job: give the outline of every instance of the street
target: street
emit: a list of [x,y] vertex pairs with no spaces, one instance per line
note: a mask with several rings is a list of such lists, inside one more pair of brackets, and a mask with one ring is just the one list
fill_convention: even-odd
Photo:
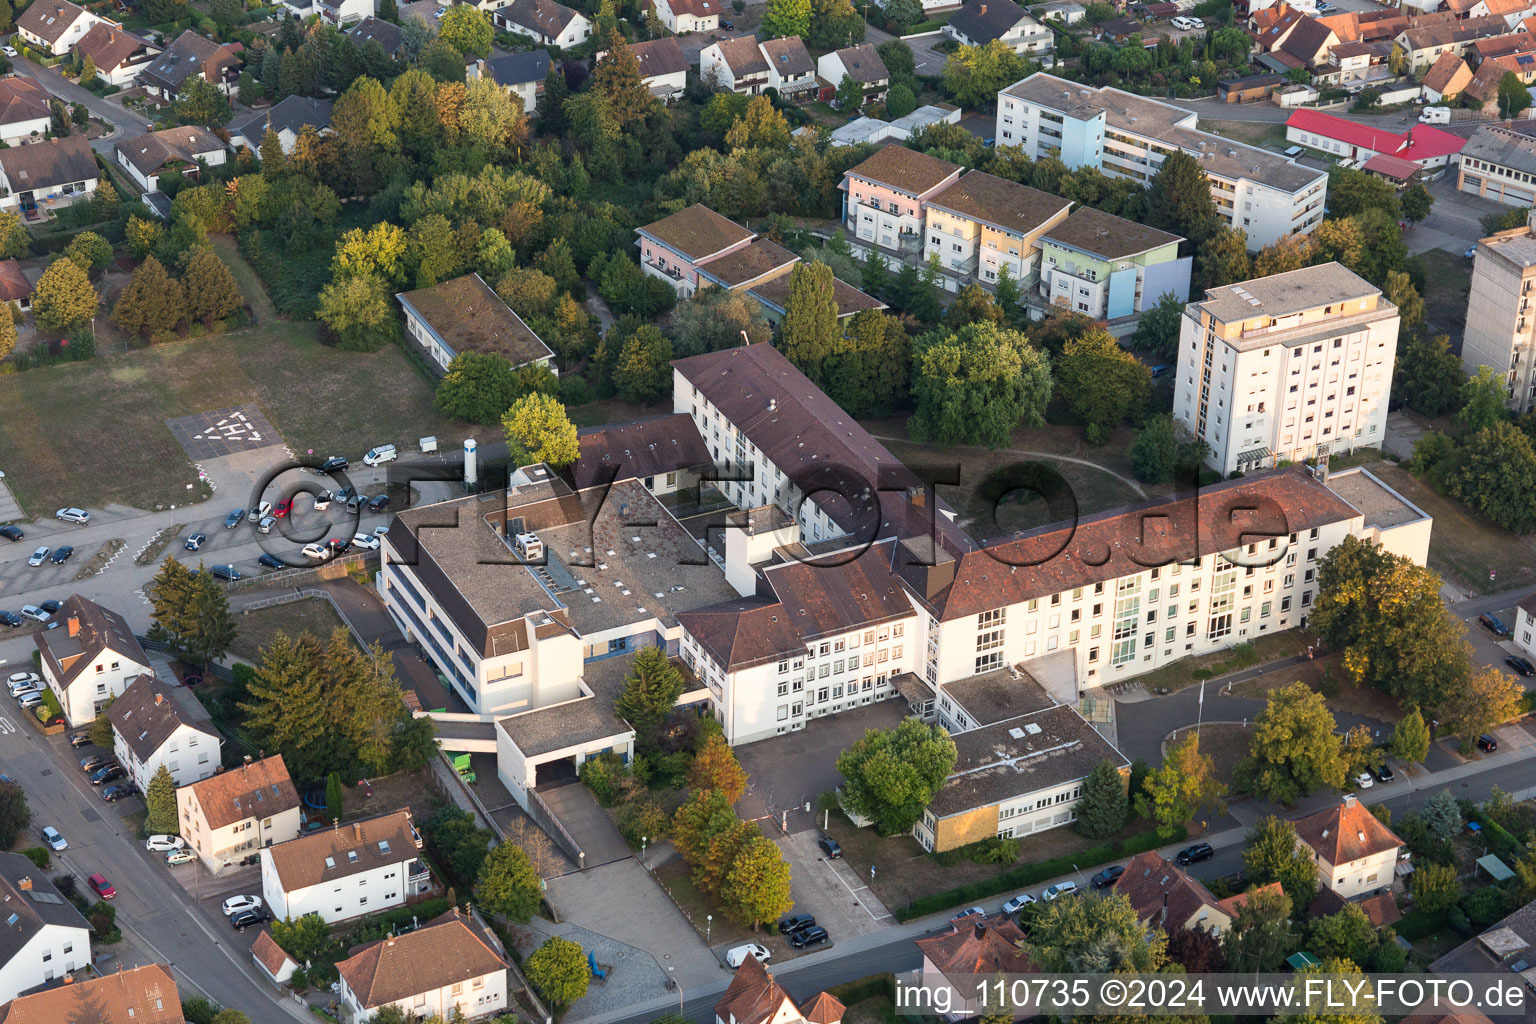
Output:
[[35,79],[52,94],[70,103],[81,103],[94,116],[118,128],[115,132],[91,142],[92,148],[110,162],[114,159],[112,150],[117,141],[147,133],[151,128],[147,121],[111,100],[97,95],[69,81],[56,71],[22,57],[12,58],[13,70],[18,74]]

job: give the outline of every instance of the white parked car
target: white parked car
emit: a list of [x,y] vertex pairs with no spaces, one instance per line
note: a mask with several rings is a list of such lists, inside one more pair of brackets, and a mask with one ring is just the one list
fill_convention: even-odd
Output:
[[365,454],[362,462],[368,466],[376,466],[394,460],[398,457],[396,446],[392,444],[386,444],[375,447]]
[[182,837],[173,835],[157,834],[148,837],[146,841],[146,850],[153,852],[167,852],[183,848],[185,843]]
[[317,543],[312,543],[303,547],[301,553],[306,557],[315,561],[326,561],[330,556],[326,547]]
[[24,682],[39,681],[40,677],[35,673],[28,671],[22,671],[11,674],[6,681],[12,685]]
[[380,548],[381,542],[378,536],[370,533],[357,533],[352,539],[352,545],[355,547],[370,550],[376,550]]
[[316,512],[328,509],[332,499],[332,493],[328,490],[326,490],[314,495],[314,501],[313,508]]
[[40,692],[43,688],[42,681],[34,678],[9,683],[10,695],[15,699],[29,693]]
[[383,525],[381,526],[376,526],[372,531],[374,536],[382,539],[389,533],[389,525]]
[[55,516],[59,520],[83,525],[89,523],[90,515],[87,511],[74,507],[58,509]]
[[[19,56],[18,52],[12,45],[5,45],[0,48],[8,58],[15,58]],[[0,474],[0,479],[3,479],[3,474]]]
[[1045,901],[1051,901],[1059,897],[1076,894],[1078,890],[1076,882],[1068,880],[1049,887],[1043,892],[1041,898]]
[[50,553],[50,548],[46,546],[40,546],[33,552],[28,561],[29,566],[34,567],[40,566],[47,560]]
[[1366,771],[1358,774],[1355,779],[1356,784],[1358,789],[1367,789],[1373,786],[1375,780],[1370,772]]
[[260,909],[263,905],[262,899],[254,895],[236,895],[225,900],[221,906],[222,911],[225,916],[230,916],[244,911]]
[[66,850],[68,845],[64,837],[55,829],[51,826],[44,826],[41,831],[42,839],[48,847],[56,852]]
[[770,950],[758,943],[746,943],[728,950],[726,954],[726,961],[729,967],[733,969],[739,968],[749,956],[754,958],[761,962],[766,962],[771,956]]
[[1027,893],[1022,893],[1014,898],[1004,903],[1002,908],[1004,913],[1010,915],[1018,913],[1023,907],[1037,902],[1034,896]]

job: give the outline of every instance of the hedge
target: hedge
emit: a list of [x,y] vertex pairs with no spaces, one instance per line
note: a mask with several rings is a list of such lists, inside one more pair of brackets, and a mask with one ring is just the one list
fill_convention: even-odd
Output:
[[1403,915],[1394,927],[1396,934],[1409,941],[1418,941],[1446,927],[1447,911],[1432,912],[1421,910],[1413,910]]
[[1125,840],[1102,844],[1079,852],[1045,861],[1022,864],[1002,874],[943,891],[930,893],[912,901],[904,908],[893,911],[898,921],[905,921],[1026,887],[1079,870],[1087,871],[1123,857],[1150,851],[1186,838],[1187,831],[1181,826],[1173,836],[1163,837],[1152,831],[1135,835]]
[[1488,845],[1489,851],[1508,859],[1518,859],[1524,851],[1523,845],[1510,833],[1480,810],[1476,809],[1468,816],[1470,820],[1478,822],[1482,830],[1482,838]]

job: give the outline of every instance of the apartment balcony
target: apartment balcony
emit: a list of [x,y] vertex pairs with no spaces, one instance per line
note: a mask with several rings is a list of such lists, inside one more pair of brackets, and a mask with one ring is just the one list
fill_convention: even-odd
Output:
[[643,266],[652,272],[675,281],[682,281],[682,273],[678,268],[649,260],[642,260]]

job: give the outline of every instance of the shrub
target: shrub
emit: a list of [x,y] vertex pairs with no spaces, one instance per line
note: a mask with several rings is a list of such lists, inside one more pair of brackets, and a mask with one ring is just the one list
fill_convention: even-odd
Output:
[[300,967],[295,969],[291,975],[289,984],[295,992],[303,992],[307,990],[310,984],[308,972],[304,968]]
[[994,864],[998,865],[1011,864],[1018,860],[1018,840],[1013,838],[991,837],[975,843],[970,856],[974,863],[981,864]]
[[51,863],[51,854],[48,848],[39,846],[25,849],[21,852],[40,870],[45,870],[49,868]]
[[593,793],[598,802],[606,807],[611,807],[622,795],[625,770],[622,761],[617,754],[607,753],[585,760],[578,771],[579,778]]
[[1397,934],[1410,941],[1416,941],[1437,932],[1446,926],[1447,913],[1443,911],[1437,912],[1428,912],[1420,910],[1415,910],[1404,914],[1402,918],[1394,927]]
[[658,803],[649,797],[641,797],[621,806],[616,815],[619,830],[629,844],[638,849],[642,847],[642,836],[652,844],[664,838],[667,828],[667,815]]
[[1505,890],[1490,886],[1475,890],[1464,899],[1461,906],[1472,923],[1480,927],[1490,925],[1499,920],[1505,915],[1507,901]]

